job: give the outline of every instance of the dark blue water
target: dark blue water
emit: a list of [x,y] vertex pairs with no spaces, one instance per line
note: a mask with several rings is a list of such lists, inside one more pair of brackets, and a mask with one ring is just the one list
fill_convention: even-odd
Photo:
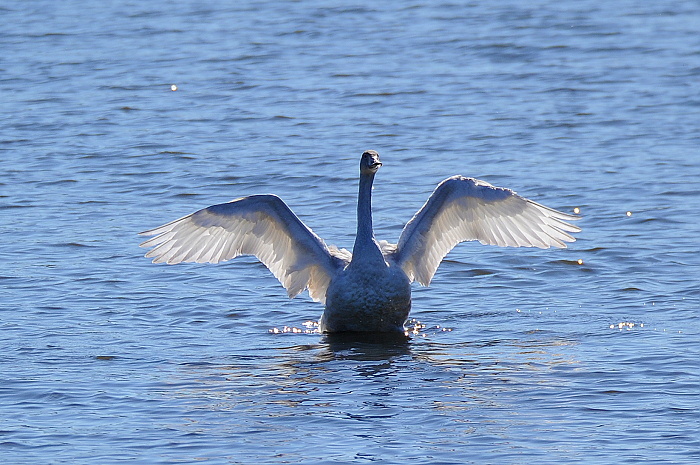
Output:
[[[440,3],[314,2],[55,2],[0,2],[0,424],[0,455],[6,463],[413,463],[417,464],[512,463],[697,463],[700,459],[700,241],[700,5],[696,2],[564,1]],[[581,210],[583,231],[569,249],[540,251],[461,244],[446,258],[429,288],[415,287],[413,317],[422,325],[410,342],[351,341],[291,330],[318,318],[322,309],[305,294],[292,301],[264,266],[246,257],[221,265],[155,266],[143,257],[136,233],[212,204],[255,193],[276,193],[329,244],[353,246],[358,156],[367,149],[378,149],[384,162],[374,192],[377,238],[393,241],[438,182],[454,173],[478,177],[564,211]]]

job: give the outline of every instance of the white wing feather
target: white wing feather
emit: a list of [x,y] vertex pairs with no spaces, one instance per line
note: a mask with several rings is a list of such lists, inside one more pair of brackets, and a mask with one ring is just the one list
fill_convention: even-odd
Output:
[[139,233],[148,236],[156,236],[142,243],[140,247],[155,247],[144,255],[153,259],[154,263],[174,264],[183,262],[216,263],[232,259],[240,255],[254,255],[269,269],[286,289],[289,296],[294,297],[308,287],[311,298],[325,304],[325,294],[331,278],[339,268],[344,267],[352,257],[347,251],[328,246],[302,222],[279,197],[272,195],[255,195],[208,207],[157,228]]
[[564,221],[578,219],[578,217],[554,210],[522,197],[509,189],[495,187],[484,181],[454,175],[440,183],[425,204],[405,226],[400,237],[394,258],[411,280],[427,286],[445,255],[458,243],[470,240],[477,240],[483,244],[517,247],[566,247],[565,242],[576,241],[568,232],[577,232],[581,229]]

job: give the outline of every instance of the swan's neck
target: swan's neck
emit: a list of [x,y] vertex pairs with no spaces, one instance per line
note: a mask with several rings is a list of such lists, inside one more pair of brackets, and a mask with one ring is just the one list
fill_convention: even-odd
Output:
[[382,254],[374,238],[372,221],[371,200],[371,196],[374,174],[360,174],[358,202],[357,207],[357,233],[353,251],[353,259],[358,258],[375,258],[383,260]]

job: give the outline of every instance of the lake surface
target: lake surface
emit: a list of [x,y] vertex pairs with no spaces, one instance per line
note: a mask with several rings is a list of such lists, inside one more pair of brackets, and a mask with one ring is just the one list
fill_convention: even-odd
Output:
[[[12,464],[213,463],[349,463],[474,464],[497,463],[699,463],[700,454],[700,6],[697,1],[653,2],[572,0],[520,2],[175,2],[94,2],[37,0],[0,2],[0,264],[0,458]],[[351,340],[324,336],[303,325],[319,318],[322,308],[305,293],[292,301],[264,266],[247,256],[221,265],[154,265],[145,259],[136,234],[206,206],[250,194],[276,193],[326,242],[350,249],[354,236],[358,161],[364,149],[378,149],[384,163],[374,185],[376,237],[392,241],[440,180],[455,174],[478,177],[565,212],[581,209],[579,240],[563,250],[506,249],[465,242],[448,255],[428,289],[415,285],[410,341]]]

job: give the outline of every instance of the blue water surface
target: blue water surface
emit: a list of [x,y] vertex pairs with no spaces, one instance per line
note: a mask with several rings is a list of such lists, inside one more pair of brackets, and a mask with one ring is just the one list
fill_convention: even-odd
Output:
[[[402,463],[423,464],[699,463],[700,457],[700,220],[700,5],[695,1],[656,2],[572,0],[516,2],[222,1],[99,2],[34,0],[0,2],[0,377],[0,455],[7,464],[183,463],[240,464]],[[249,194],[276,193],[326,242],[350,249],[354,236],[358,160],[364,149],[378,149],[384,163],[373,190],[376,237],[392,241],[440,180],[455,174],[478,177],[565,212],[581,211],[579,240],[564,250],[505,249],[466,242],[449,254],[428,289],[415,285],[410,341],[357,340],[320,335],[303,324],[318,318],[323,309],[304,294],[292,301],[265,267],[248,256],[220,265],[154,265],[145,259],[136,234],[206,206]]]

